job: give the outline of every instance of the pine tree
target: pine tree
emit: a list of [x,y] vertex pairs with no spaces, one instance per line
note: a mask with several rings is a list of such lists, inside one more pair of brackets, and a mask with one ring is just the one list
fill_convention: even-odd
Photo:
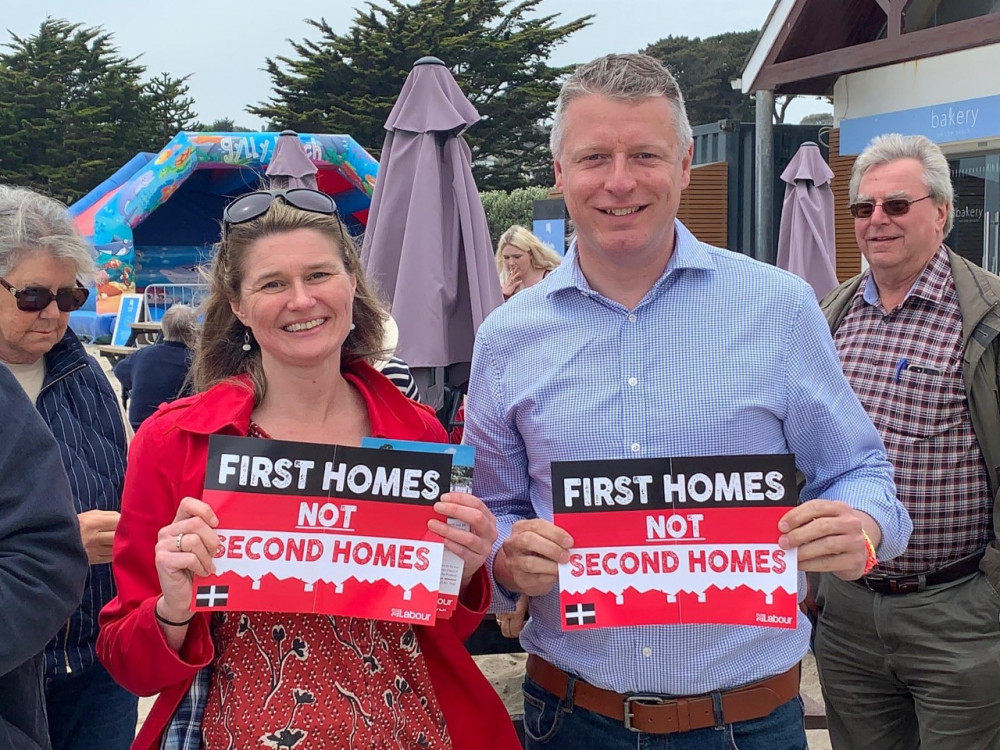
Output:
[[444,61],[483,119],[467,131],[466,137],[473,152],[474,172],[480,190],[510,190],[527,185],[552,182],[551,160],[547,145],[548,128],[558,91],[558,82],[572,67],[552,67],[546,63],[553,49],[575,32],[587,26],[593,16],[585,16],[557,26],[556,15],[529,17],[541,0],[419,0],[409,6],[400,0],[390,0],[382,6],[369,2],[366,10],[359,10],[348,33],[337,35],[325,20],[309,21],[321,34],[319,40],[291,44],[296,56],[267,59],[266,66],[275,90],[270,100],[247,110],[270,121],[270,129],[292,128],[300,132],[347,133],[377,157],[385,139],[384,123],[415,60],[430,54]]
[[12,34],[7,53],[0,54],[0,181],[27,186],[70,203],[85,194],[141,150],[160,150],[166,131],[172,136],[192,118],[185,79],[172,79],[165,74],[150,85],[140,80],[146,69],[134,60],[122,57],[111,41],[111,35],[98,27],[89,29],[62,19],[46,19],[36,34],[22,38]]

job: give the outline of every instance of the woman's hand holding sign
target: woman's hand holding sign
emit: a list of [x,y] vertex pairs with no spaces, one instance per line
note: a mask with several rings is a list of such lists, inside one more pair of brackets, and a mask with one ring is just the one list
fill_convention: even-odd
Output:
[[478,497],[466,493],[450,492],[442,495],[440,501],[435,504],[434,510],[442,515],[468,524],[468,530],[451,526],[445,522],[433,519],[428,521],[428,528],[443,538],[445,548],[459,556],[464,562],[463,572],[460,591],[464,592],[466,587],[488,556],[497,537],[496,522],[495,517]]
[[508,591],[525,593],[532,597],[546,595],[558,580],[558,564],[569,563],[569,551],[573,546],[573,538],[564,530],[547,521],[540,519],[528,519],[515,522],[508,538],[497,553],[494,565],[494,579]]
[[[185,622],[191,617],[192,579],[194,575],[205,576],[214,573],[213,556],[219,544],[219,538],[213,528],[218,525],[218,520],[211,506],[193,497],[185,497],[179,504],[173,523],[160,529],[155,549],[155,564],[162,594],[156,605],[159,622],[169,621],[179,623]],[[172,638],[177,630],[182,643],[185,630],[168,626],[164,630],[172,647],[179,648],[180,643],[174,644]]]
[[844,502],[816,499],[797,506],[784,515],[779,522],[779,530],[782,534],[778,542],[782,549],[798,548],[798,569],[807,572],[831,572],[844,580],[856,580],[865,573],[868,555],[867,533],[876,549],[881,539],[881,532],[877,523],[867,514],[854,510]]

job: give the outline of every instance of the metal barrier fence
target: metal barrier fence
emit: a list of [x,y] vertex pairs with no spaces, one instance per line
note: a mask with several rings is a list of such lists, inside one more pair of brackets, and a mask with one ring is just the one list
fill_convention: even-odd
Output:
[[152,321],[160,321],[168,308],[174,304],[184,304],[197,308],[208,295],[209,289],[208,284],[159,284],[146,286],[144,291],[147,320]]

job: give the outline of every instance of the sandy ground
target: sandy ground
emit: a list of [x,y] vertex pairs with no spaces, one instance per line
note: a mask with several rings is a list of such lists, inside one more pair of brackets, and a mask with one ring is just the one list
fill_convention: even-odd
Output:
[[[476,657],[481,669],[504,701],[511,715],[521,714],[522,700],[520,688],[524,673],[524,655],[495,655]],[[802,685],[801,692],[822,706],[823,702],[814,660],[810,654],[803,662]],[[810,750],[831,750],[828,734],[824,731],[814,730],[807,732]],[[115,391],[120,394],[120,387],[117,380],[111,372],[109,361],[99,356],[96,347],[87,348],[103,366]],[[142,698],[139,705],[139,727],[143,723],[154,698]]]

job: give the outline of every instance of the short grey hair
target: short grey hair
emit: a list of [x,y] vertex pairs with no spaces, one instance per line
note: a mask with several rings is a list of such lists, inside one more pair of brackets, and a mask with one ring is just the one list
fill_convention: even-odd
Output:
[[903,159],[913,159],[921,163],[923,170],[923,184],[938,205],[948,203],[948,214],[943,232],[946,237],[951,232],[954,222],[954,193],[948,162],[939,146],[923,135],[914,135],[906,136],[895,132],[874,137],[857,158],[854,164],[849,185],[849,199],[852,204],[858,199],[860,181],[868,171],[875,167]]
[[692,129],[686,112],[683,95],[675,78],[665,66],[653,57],[641,54],[610,54],[578,67],[562,85],[557,101],[550,137],[550,149],[555,158],[560,158],[565,126],[565,110],[572,101],[587,95],[600,95],[613,99],[628,101],[660,96],[666,97],[671,106],[678,144],[682,152],[686,152],[693,142]]
[[24,187],[0,185],[0,276],[6,276],[29,255],[40,250],[48,251],[55,259],[71,261],[76,269],[76,277],[83,285],[90,285],[95,279],[97,272],[93,251],[87,241],[80,236],[68,215],[66,206],[60,202]]
[[182,342],[188,349],[194,349],[197,343],[198,321],[197,311],[193,307],[182,304],[173,304],[165,312],[160,322],[164,341]]

